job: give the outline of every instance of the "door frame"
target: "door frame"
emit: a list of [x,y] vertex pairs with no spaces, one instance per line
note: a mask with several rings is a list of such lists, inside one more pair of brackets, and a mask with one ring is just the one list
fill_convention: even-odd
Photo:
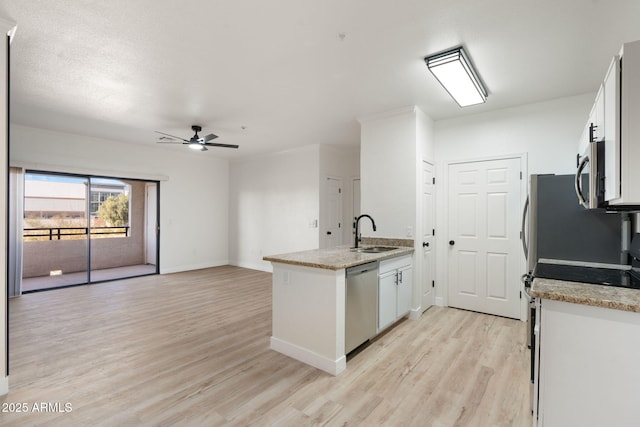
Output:
[[[54,168],[43,169],[34,167],[15,166],[23,169],[24,176],[30,173],[36,174],[87,179],[86,199],[85,210],[87,217],[87,252],[86,256],[87,270],[86,282],[39,289],[34,292],[46,291],[53,289],[60,289],[68,287],[91,285],[106,282],[150,275],[156,275],[160,274],[160,233],[159,229],[160,219],[160,182],[158,179],[136,178],[129,178],[115,175],[105,175],[96,173],[84,172],[68,172]],[[128,181],[134,181],[155,184],[156,190],[156,220],[158,225],[156,239],[156,259],[155,272],[104,280],[93,280],[91,275],[92,273],[92,242],[90,232],[91,228],[89,215],[90,209],[90,201],[91,181],[94,179],[108,179]],[[20,202],[24,210],[24,190]],[[145,219],[146,223],[146,184],[145,186]],[[144,249],[146,259],[146,246]],[[26,291],[25,294],[34,291]],[[147,225],[143,223],[143,228]],[[146,239],[145,235],[142,239]]]
[[[148,264],[153,264],[157,266],[157,273],[159,269],[159,192],[160,183],[156,181],[150,181],[145,183],[145,204],[144,223],[145,231],[144,235],[145,247],[145,262]],[[156,200],[155,201],[154,209],[149,209],[149,197],[152,192]],[[154,251],[153,260],[149,260],[149,246],[154,246]],[[154,220],[153,228],[155,232],[150,237],[149,233],[151,224],[149,224],[150,219]]]
[[[442,198],[436,205],[442,206],[440,218],[440,226],[435,229],[445,233],[449,228],[449,193],[450,189],[449,176],[450,166],[458,164],[480,162],[496,160],[519,159],[522,176],[520,182],[520,207],[522,208],[528,194],[528,184],[529,180],[528,165],[528,155],[526,152],[513,154],[482,157],[452,160],[445,161],[443,170],[446,171],[438,176],[444,181],[442,191],[438,192]],[[436,274],[440,271],[440,277],[443,284],[440,294],[436,294],[436,304],[439,305],[449,306],[448,297],[449,286],[448,279],[448,269],[450,253],[446,247],[448,239],[436,239],[436,246],[441,256],[442,263],[438,264],[438,257],[436,257]],[[528,316],[527,301],[523,294],[520,300],[520,320],[525,321]],[[524,273],[527,267],[526,260],[523,252],[519,252],[519,258],[520,270]],[[520,291],[524,291],[523,285],[520,281],[519,285]],[[438,224],[438,218],[436,218],[436,224]]]
[[[414,247],[416,255],[416,263],[420,271],[414,275],[414,286],[419,283],[420,292],[417,296],[421,313],[428,309],[423,306],[422,301],[425,287],[433,286],[424,276],[425,269],[422,244],[425,233],[423,220],[426,213],[426,207],[423,202],[423,175],[425,163],[431,165],[433,178],[434,179],[432,197],[432,226],[434,230],[438,229],[437,223],[438,189],[436,185],[440,179],[437,175],[437,163],[432,159],[424,157],[420,162],[419,173],[418,197],[419,215],[416,224],[417,232],[415,236],[415,243]],[[438,305],[438,295],[439,285],[437,276],[438,266],[438,238],[441,234],[436,232],[433,236],[433,270],[432,279],[436,285],[432,287],[433,299],[432,305]]]

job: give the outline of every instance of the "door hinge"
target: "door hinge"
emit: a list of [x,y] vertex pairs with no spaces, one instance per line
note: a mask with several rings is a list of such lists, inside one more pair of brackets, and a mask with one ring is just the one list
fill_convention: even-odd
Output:
[[339,188],[338,191],[339,194],[341,194],[341,188]]
[[432,280],[432,288],[436,287],[435,286],[435,282],[436,281]]
[[522,299],[522,291],[520,291],[519,296],[520,294],[519,298]]
[[338,228],[341,228],[341,223],[338,223]]
[[520,180],[524,179],[523,178],[522,170],[521,172],[520,170],[519,177],[520,175]]
[[432,235],[435,236],[435,229],[432,229]]
[[434,176],[432,179],[432,184],[434,184],[435,186],[436,180]]

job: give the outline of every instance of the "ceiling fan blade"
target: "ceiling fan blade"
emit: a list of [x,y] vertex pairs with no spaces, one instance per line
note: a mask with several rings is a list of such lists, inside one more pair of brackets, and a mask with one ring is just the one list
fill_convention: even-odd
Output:
[[211,140],[218,138],[218,136],[214,134],[211,133],[211,134],[205,136],[199,139],[200,142],[205,142],[205,143]]
[[172,135],[163,132],[157,131],[153,131],[162,135],[163,135],[179,140],[187,142],[189,142],[190,141],[183,138]]
[[231,144],[212,143],[211,143],[204,143],[203,145],[215,147],[232,148],[236,149],[239,148],[239,145]]
[[155,142],[157,143],[170,144],[184,144],[184,143],[180,141],[163,140],[159,140]]

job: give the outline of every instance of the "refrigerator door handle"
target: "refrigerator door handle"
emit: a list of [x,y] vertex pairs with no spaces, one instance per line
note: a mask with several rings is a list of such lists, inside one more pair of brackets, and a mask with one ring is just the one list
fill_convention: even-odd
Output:
[[589,209],[589,205],[586,200],[583,194],[581,184],[581,180],[582,172],[589,162],[589,155],[583,157],[580,163],[575,176],[575,189],[577,197],[579,202],[584,208]]
[[522,216],[521,235],[522,246],[524,254],[525,260],[529,259],[528,258],[528,245],[526,231],[526,220],[528,212],[529,206],[529,198],[528,194],[523,208]]

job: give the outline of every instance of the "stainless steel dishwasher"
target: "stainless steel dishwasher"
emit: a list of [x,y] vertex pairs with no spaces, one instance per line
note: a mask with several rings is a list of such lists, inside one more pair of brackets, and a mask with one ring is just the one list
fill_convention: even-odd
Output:
[[350,352],[377,334],[378,266],[378,262],[371,262],[369,263],[356,266],[346,269],[346,276],[345,349],[345,354]]

